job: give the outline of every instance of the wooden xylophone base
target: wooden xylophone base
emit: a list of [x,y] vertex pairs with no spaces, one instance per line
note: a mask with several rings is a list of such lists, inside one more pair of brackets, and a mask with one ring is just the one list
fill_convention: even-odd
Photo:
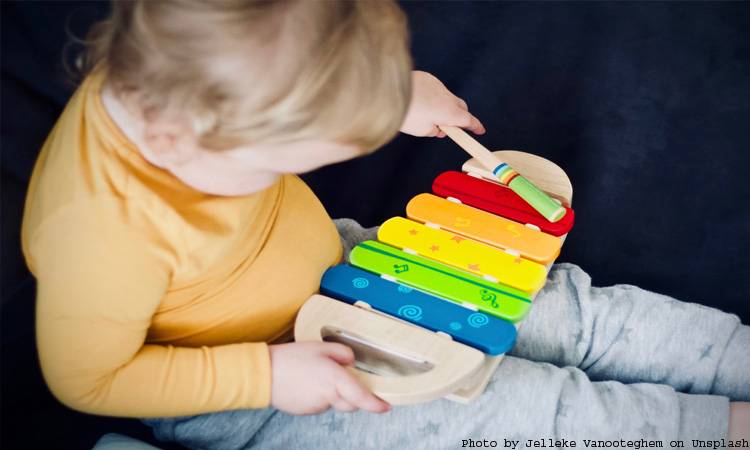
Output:
[[[491,356],[453,340],[444,332],[433,332],[393,316],[376,311],[363,302],[357,302],[353,305],[321,295],[314,295],[303,306],[298,315],[295,327],[295,340],[300,341],[333,341],[350,345],[356,352],[358,369],[352,369],[358,378],[377,395],[394,405],[424,402],[443,397],[459,403],[469,403],[483,392],[502,360],[504,355]],[[541,157],[517,151],[495,151],[499,158],[509,164],[543,190],[566,205],[572,202],[572,189],[569,178],[560,167]],[[479,178],[491,179],[491,175],[473,159],[463,165],[463,171]],[[394,358],[396,362],[385,362],[388,358]],[[553,261],[546,265],[548,272]],[[522,321],[514,325],[519,329]]]

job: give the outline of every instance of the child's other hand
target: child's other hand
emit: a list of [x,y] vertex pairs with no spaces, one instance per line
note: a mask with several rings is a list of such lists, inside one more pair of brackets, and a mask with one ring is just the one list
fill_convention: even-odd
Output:
[[485,129],[481,122],[469,112],[466,102],[450,92],[441,81],[431,74],[421,71],[412,71],[413,90],[411,102],[405,119],[400,131],[415,136],[430,136],[445,137],[444,133],[438,129],[438,125],[456,126],[467,129],[477,134],[485,134]]
[[372,412],[382,413],[390,410],[390,405],[374,395],[357,380],[344,366],[354,365],[354,352],[348,347],[337,343],[315,342],[303,342],[269,346],[272,371],[272,385],[271,402],[272,406],[288,413],[299,415],[320,413],[332,407],[340,411],[352,412],[360,409]]

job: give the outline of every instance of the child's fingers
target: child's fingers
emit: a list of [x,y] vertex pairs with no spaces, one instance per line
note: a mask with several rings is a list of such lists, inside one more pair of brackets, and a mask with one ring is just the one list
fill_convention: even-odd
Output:
[[338,399],[331,403],[331,406],[338,411],[345,412],[353,412],[358,410],[358,408],[342,398],[338,398]]
[[329,357],[341,365],[354,365],[355,358],[353,350],[345,345],[337,343],[328,342],[324,342],[321,347],[321,351],[324,355]]
[[469,130],[476,134],[484,134],[486,131],[482,123],[477,118],[467,111],[457,108],[456,107],[451,116],[448,125],[456,126],[462,128]]
[[391,407],[388,403],[378,398],[366,388],[351,374],[347,372],[344,376],[339,377],[337,384],[337,392],[341,398],[357,408],[371,412],[380,413],[388,411]]
[[486,131],[482,123],[474,116],[469,112],[468,106],[467,102],[460,98],[456,96],[456,100],[460,109],[464,111],[470,116],[471,120],[471,126],[465,127],[477,134],[484,134]]
[[471,115],[471,117],[472,125],[468,128],[476,134],[483,134],[487,131],[486,130],[484,126],[475,116]]

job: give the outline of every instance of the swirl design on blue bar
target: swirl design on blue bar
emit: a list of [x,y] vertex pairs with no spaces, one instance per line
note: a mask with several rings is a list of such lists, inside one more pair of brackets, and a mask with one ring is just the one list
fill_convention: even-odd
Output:
[[355,288],[362,289],[367,288],[369,285],[369,281],[365,278],[360,277],[352,279],[352,283]]
[[475,328],[479,328],[488,324],[490,319],[484,314],[480,313],[475,313],[470,315],[467,319],[468,324]]
[[398,310],[398,315],[402,316],[410,320],[419,321],[422,317],[423,311],[419,306],[413,305],[402,305]]

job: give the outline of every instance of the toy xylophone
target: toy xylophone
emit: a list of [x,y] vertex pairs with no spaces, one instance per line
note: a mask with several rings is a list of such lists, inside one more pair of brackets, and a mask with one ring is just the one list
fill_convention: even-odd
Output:
[[406,205],[406,217],[393,217],[380,226],[376,240],[361,242],[349,253],[349,263],[328,268],[321,281],[320,293],[313,296],[303,305],[296,320],[295,337],[297,341],[327,341],[344,343],[354,350],[357,362],[353,372],[377,395],[393,404],[418,403],[442,397],[465,403],[480,395],[505,353],[513,347],[518,327],[531,308],[535,296],[545,283],[548,270],[558,255],[567,233],[573,225],[572,188],[569,179],[560,167],[540,157],[518,151],[497,151],[495,156],[515,168],[565,210],[564,217],[551,223],[508,187],[504,186],[475,158],[464,163],[462,172],[446,171],[434,179],[431,193],[418,194]]

